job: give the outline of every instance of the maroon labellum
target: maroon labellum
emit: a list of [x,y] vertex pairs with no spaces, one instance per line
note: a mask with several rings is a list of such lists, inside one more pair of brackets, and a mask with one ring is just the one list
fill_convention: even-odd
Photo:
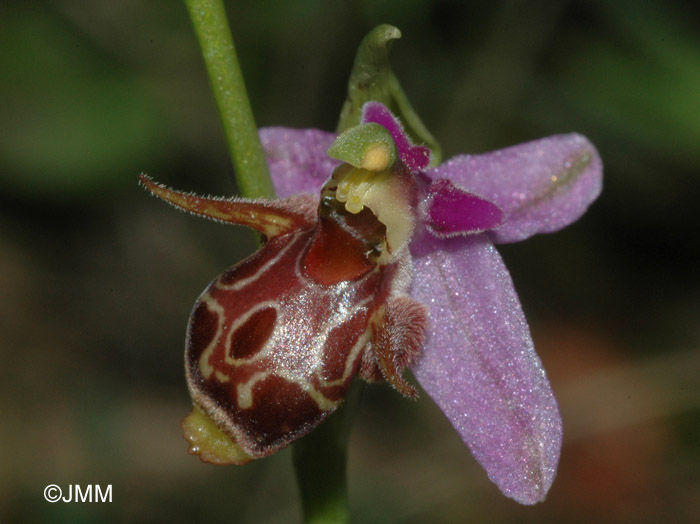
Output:
[[153,195],[194,214],[257,229],[267,240],[257,252],[224,272],[205,289],[192,309],[186,339],[186,377],[195,408],[183,422],[184,435],[191,443],[190,451],[208,462],[238,464],[270,455],[312,430],[339,406],[355,375],[369,381],[385,380],[405,396],[416,397],[416,390],[402,378],[402,370],[416,358],[423,342],[427,319],[426,307],[407,296],[412,266],[408,247],[415,220],[416,183],[409,169],[382,143],[370,143],[354,164],[341,164],[323,186],[319,203],[309,195],[274,201],[206,198],[171,190],[141,175],[141,182]]

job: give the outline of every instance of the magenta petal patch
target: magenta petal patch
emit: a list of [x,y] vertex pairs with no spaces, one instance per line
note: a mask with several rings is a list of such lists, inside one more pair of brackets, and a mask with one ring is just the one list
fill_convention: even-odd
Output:
[[362,119],[362,123],[367,123],[371,122],[379,124],[386,128],[392,136],[402,161],[411,171],[416,172],[423,170],[430,164],[430,151],[428,147],[417,145],[413,145],[407,136],[399,120],[382,104],[378,102],[368,102],[363,106]]
[[426,173],[431,179],[446,178],[465,188],[478,194],[500,206],[507,215],[507,221],[502,227],[489,233],[494,242],[512,242],[522,240],[534,234],[557,231],[578,219],[599,194],[602,188],[602,163],[594,146],[583,136],[576,134],[554,136],[479,155],[460,155]]
[[462,189],[446,179],[437,179],[430,184],[424,206],[424,221],[429,231],[437,237],[447,237],[462,234],[472,234],[499,227],[505,222],[505,214],[498,206],[487,200]]
[[336,134],[313,129],[294,129],[279,127],[268,127],[259,130],[260,139],[265,153],[273,184],[279,198],[284,198],[295,194],[310,193],[318,194],[320,187],[330,175],[339,162],[327,156],[326,152],[336,138]]
[[523,504],[533,504],[544,499],[555,477],[562,439],[562,424],[557,404],[539,358],[535,352],[527,324],[509,274],[495,248],[484,234],[436,241],[442,248],[415,259],[412,296],[429,307],[431,323],[422,356],[413,367],[414,376],[445,414],[491,479],[504,494]]

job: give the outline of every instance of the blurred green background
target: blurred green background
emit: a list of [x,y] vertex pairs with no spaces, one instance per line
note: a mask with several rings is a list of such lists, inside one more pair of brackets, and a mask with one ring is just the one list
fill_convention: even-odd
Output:
[[[581,221],[563,232],[500,248],[513,275],[539,351],[561,405],[566,431],[559,474],[545,504],[525,508],[501,496],[427,396],[410,403],[386,387],[369,387],[351,439],[349,472],[352,515],[357,523],[566,522],[697,522],[700,517],[700,234],[700,7],[691,1],[322,1],[242,0],[226,3],[258,124],[334,129],[357,43],[378,23],[393,23],[404,33],[392,50],[394,68],[410,98],[448,156],[464,152],[481,152],[559,132],[580,131],[598,146],[606,168],[604,193]],[[3,364],[0,386],[0,522],[137,522],[287,523],[301,520],[289,450],[241,468],[208,466],[187,455],[178,424],[190,407],[182,367],[184,331],[191,304],[210,279],[254,248],[248,232],[188,217],[147,196],[135,183],[140,171],[178,188],[225,196],[235,192],[223,136],[196,42],[183,5],[175,0],[26,1],[0,4],[0,354]],[[113,484],[112,504],[47,504],[41,492],[47,484]]]

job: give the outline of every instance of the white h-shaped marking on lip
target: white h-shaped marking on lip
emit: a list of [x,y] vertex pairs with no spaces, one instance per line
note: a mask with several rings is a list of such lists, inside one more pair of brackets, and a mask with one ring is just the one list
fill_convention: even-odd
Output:
[[249,358],[236,358],[232,353],[231,347],[233,335],[237,329],[250,319],[251,316],[260,311],[267,308],[271,308],[275,310],[276,315],[275,322],[275,326],[272,333],[277,329],[277,322],[279,321],[280,315],[277,303],[272,301],[265,301],[257,304],[237,318],[231,325],[227,334],[224,346],[224,360],[228,365],[238,366],[260,360],[263,354],[270,344],[271,338],[268,338],[265,342],[255,354]]
[[237,403],[240,409],[249,409],[253,404],[252,388],[259,382],[267,378],[272,373],[269,371],[261,371],[252,375],[246,383],[239,383],[237,386]]
[[302,233],[296,233],[292,239],[271,259],[264,264],[252,275],[238,280],[231,284],[222,284],[220,278],[216,281],[215,286],[219,289],[227,291],[238,291],[242,289],[258,279],[264,273],[276,264],[299,239]]
[[202,353],[199,360],[199,367],[205,379],[209,379],[214,371],[214,367],[209,364],[209,359],[215,347],[216,347],[223,332],[223,323],[225,319],[225,313],[223,307],[207,292],[200,297],[200,302],[206,306],[208,310],[217,316],[217,330],[215,335]]

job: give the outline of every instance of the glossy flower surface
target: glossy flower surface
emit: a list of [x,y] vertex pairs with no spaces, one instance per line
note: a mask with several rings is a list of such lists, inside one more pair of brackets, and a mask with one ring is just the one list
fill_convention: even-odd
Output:
[[[428,168],[431,153],[425,147],[412,145],[395,117],[381,104],[368,102],[363,111],[363,122],[374,122],[389,129],[402,161],[416,176],[420,190],[416,206],[419,223],[413,233],[410,249],[413,260],[412,297],[429,307],[429,325],[426,343],[412,371],[425,392],[437,403],[494,483],[508,496],[527,505],[544,499],[555,477],[562,440],[562,424],[558,406],[534,346],[512,280],[494,244],[520,241],[538,233],[554,232],[577,220],[600,193],[602,185],[602,164],[596,149],[585,137],[577,134],[557,135],[485,154],[457,156],[434,168]],[[326,155],[337,135],[313,129],[266,128],[259,131],[277,193],[280,198],[300,193],[319,194],[319,189],[339,162]]]

